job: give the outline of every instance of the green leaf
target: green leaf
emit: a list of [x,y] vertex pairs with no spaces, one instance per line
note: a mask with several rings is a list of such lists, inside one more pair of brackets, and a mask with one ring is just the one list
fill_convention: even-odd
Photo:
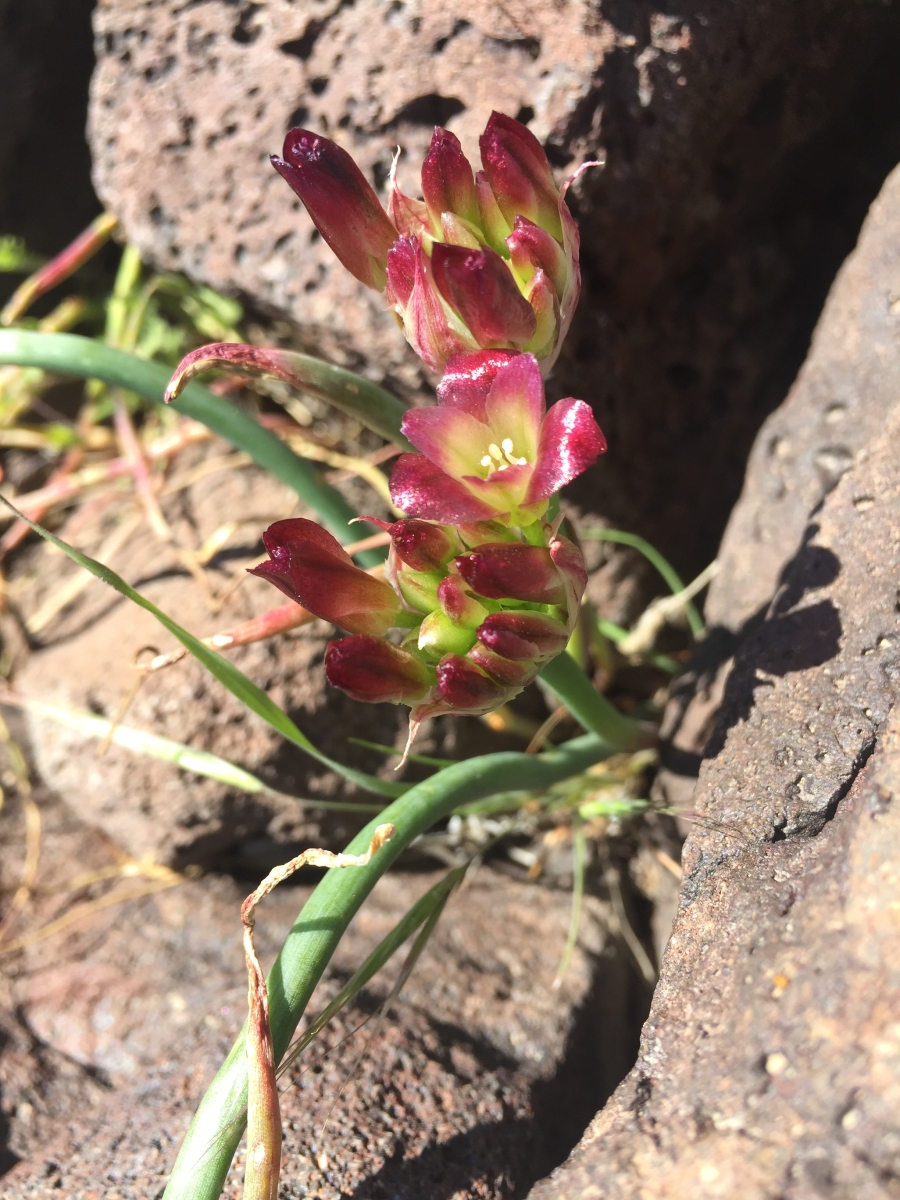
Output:
[[[421,782],[383,811],[349,844],[348,853],[364,853],[377,826],[390,821],[395,833],[366,866],[326,873],[299,915],[268,978],[269,1010],[276,1062],[280,1061],[288,1047],[297,1024],[346,927],[376,883],[413,840],[460,805],[509,789],[540,789],[581,772],[620,749],[591,734],[536,756],[504,751],[459,763]],[[243,1032],[206,1094],[192,1122],[165,1191],[165,1200],[217,1200],[242,1131],[247,1079]]]
[[[626,545],[639,551],[656,569],[662,577],[673,594],[684,590],[685,585],[675,570],[658,550],[638,535],[619,530],[609,529],[594,529],[592,530],[580,530],[578,536],[582,539],[606,541]],[[694,604],[689,602],[684,607],[694,637],[698,637],[703,633],[704,625],[703,620]]]
[[389,797],[396,797],[408,789],[409,785],[393,784],[336,762],[320,752],[281,709],[255,684],[233,664],[211,650],[129,585],[109,568],[76,550],[61,539],[21,514],[1,495],[0,500],[21,520],[25,521],[34,532],[55,546],[75,562],[150,613],[238,699],[279,733],[315,759],[365,790]]
[[652,733],[648,727],[620,713],[603,694],[597,691],[582,669],[568,653],[563,652],[545,666],[539,676],[584,728],[616,744],[619,749],[633,749],[646,742]]
[[[338,491],[320,480],[314,468],[248,415],[196,383],[190,383],[173,407],[203,424],[248,454],[260,465],[296,492],[345,544],[360,539],[360,527],[349,524],[358,515]],[[168,368],[75,334],[50,334],[18,329],[4,329],[0,331],[0,364],[11,364],[101,380],[112,386],[122,387],[156,403],[161,403],[169,377]],[[374,566],[383,560],[383,554],[371,550],[358,555],[363,565]]]
[[36,270],[43,265],[45,260],[29,252],[23,240],[12,235],[2,235],[0,239],[0,273],[28,273]]

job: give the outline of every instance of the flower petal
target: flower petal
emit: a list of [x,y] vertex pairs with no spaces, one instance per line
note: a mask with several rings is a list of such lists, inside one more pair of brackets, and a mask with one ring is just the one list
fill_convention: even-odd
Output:
[[407,410],[402,419],[401,430],[408,440],[429,459],[450,476],[458,479],[465,475],[479,472],[481,458],[486,454],[493,439],[489,429],[462,409],[443,406],[430,406]]
[[415,351],[432,370],[441,372],[448,359],[458,353],[478,349],[478,343],[451,308],[442,298],[435,285],[430,260],[419,242],[413,244],[413,287],[407,303],[396,310],[403,321],[405,335]]
[[512,456],[524,459],[533,466],[537,460],[541,433],[541,425],[545,412],[545,395],[543,379],[536,358],[530,354],[521,354],[509,362],[497,375],[491,387],[485,406],[486,420],[494,436],[492,440],[500,447],[507,438],[512,444]]
[[566,285],[569,272],[565,253],[559,242],[539,226],[521,215],[516,215],[513,231],[506,240],[512,264],[522,277],[527,280],[538,270],[543,270],[561,296]]
[[495,516],[495,510],[471,494],[462,483],[450,477],[422,454],[404,454],[398,458],[391,475],[390,486],[392,501],[399,510],[410,516],[453,525],[487,520]]
[[374,191],[349,154],[334,142],[303,129],[291,129],[285,138],[282,159],[272,155],[271,163],[305,204],[316,227],[343,265],[363,283],[377,290],[383,289],[386,256],[398,233],[381,206]]
[[426,666],[419,658],[382,638],[358,635],[329,642],[325,655],[325,673],[330,683],[344,691],[356,700],[367,702],[415,703],[424,697],[431,687],[431,676]]
[[442,295],[460,317],[479,345],[484,347],[523,348],[535,334],[536,320],[531,307],[520,291],[508,267],[500,255],[488,248],[477,250],[441,242],[435,244],[432,251],[432,267],[435,282]]
[[499,371],[516,355],[516,351],[496,350],[481,350],[471,354],[458,354],[449,359],[442,378],[437,387],[438,404],[462,409],[480,421],[485,422],[485,402],[491,386]]
[[440,229],[442,213],[453,213],[472,223],[477,223],[478,213],[473,172],[457,137],[445,129],[436,126],[433,134],[431,144],[422,166],[422,194],[433,224]]
[[497,682],[505,686],[513,686],[519,689],[534,681],[541,667],[536,662],[517,661],[501,656],[482,644],[476,644],[469,652],[467,657]]
[[263,533],[263,542],[271,558],[249,572],[268,580],[291,599],[317,615],[353,633],[383,634],[393,625],[400,611],[398,598],[390,586],[357,567],[332,535],[314,522],[300,517],[276,522]]
[[427,572],[441,570],[445,565],[459,550],[459,540],[455,535],[454,529],[418,519],[402,519],[389,526],[394,549],[401,561],[414,570]]
[[606,440],[595,420],[589,406],[581,400],[568,398],[553,404],[542,423],[536,468],[528,488],[526,503],[532,503],[548,498],[587,469],[607,448]]
[[564,649],[570,635],[562,623],[547,615],[538,612],[516,611],[504,611],[488,615],[477,630],[477,638],[482,644],[503,657],[515,660],[539,660],[553,657]]
[[450,711],[477,713],[486,711],[505,700],[505,690],[465,658],[450,653],[436,667],[438,698],[448,705]]

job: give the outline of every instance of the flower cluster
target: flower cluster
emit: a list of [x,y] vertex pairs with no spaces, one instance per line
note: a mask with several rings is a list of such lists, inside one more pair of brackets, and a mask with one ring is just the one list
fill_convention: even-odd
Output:
[[359,700],[404,703],[411,707],[411,737],[422,718],[445,713],[485,713],[516,695],[563,649],[573,631],[587,579],[582,553],[546,518],[551,497],[594,462],[607,446],[587,403],[569,397],[546,409],[543,376],[553,361],[571,318],[580,288],[577,231],[538,140],[520,123],[494,112],[480,141],[483,170],[474,173],[454,135],[437,128],[422,170],[422,200],[403,195],[393,177],[387,213],[351,157],[333,142],[304,130],[291,130],[275,166],[303,200],[322,235],[346,267],[366,285],[384,291],[409,340],[428,366],[442,373],[435,406],[409,410],[401,430],[416,451],[399,457],[390,480],[392,502],[403,517],[391,523],[368,517],[390,533],[390,552],[383,575],[360,569],[335,539],[312,520],[292,519],[274,523],[263,536],[270,559],[253,570],[308,610],[334,623],[349,635],[328,644],[324,666],[330,682]]
[[545,152],[533,134],[522,124],[495,111],[479,141],[483,169],[474,173],[456,136],[437,127],[421,172],[422,201],[407,196],[397,187],[395,159],[387,213],[348,152],[327,139],[301,128],[288,132],[281,158],[273,155],[272,162],[306,205],[319,231],[345,267],[370,288],[383,290],[412,347],[429,367],[440,373],[454,354],[494,348],[533,352],[546,373],[553,364],[579,298],[578,231],[563,198],[571,180],[557,190]]
[[[412,410],[406,417],[403,431],[423,453],[404,455],[391,480],[396,507],[412,515],[392,523],[367,518],[390,532],[391,546],[383,580],[357,567],[336,540],[316,523],[303,519],[281,520],[266,531],[263,541],[271,558],[253,570],[295,601],[353,635],[329,644],[324,665],[329,681],[357,699],[410,704],[413,730],[424,717],[448,713],[484,713],[513,697],[535,678],[542,666],[564,649],[574,627],[587,579],[583,559],[575,545],[542,520],[550,496],[596,458],[606,445],[585,403],[564,399],[545,412],[543,381],[533,356],[480,355],[453,360],[437,407]],[[392,629],[403,632],[399,643],[384,637]]]

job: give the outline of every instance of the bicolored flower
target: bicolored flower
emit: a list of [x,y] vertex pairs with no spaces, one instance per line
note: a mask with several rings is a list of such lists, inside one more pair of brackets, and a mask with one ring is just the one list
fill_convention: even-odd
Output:
[[301,128],[288,132],[281,158],[273,156],[271,162],[305,204],[321,234],[343,264],[366,285],[386,292],[388,301],[412,346],[428,366],[439,373],[454,354],[493,348],[531,351],[549,371],[571,321],[580,291],[578,232],[564,199],[575,175],[557,190],[545,152],[531,130],[511,118],[494,111],[479,142],[483,169],[475,174],[454,134],[437,127],[421,171],[422,200],[403,194],[392,171],[387,214],[348,152],[329,140]]
[[499,518],[508,523],[526,526],[543,515],[549,498],[586,469],[606,448],[606,442],[587,403],[568,397],[546,410],[543,380],[536,359],[530,354],[511,355],[490,352],[453,359],[438,390],[438,406],[415,408],[405,414],[402,428],[406,437],[421,453],[400,456],[391,475],[391,493],[394,504],[409,516],[455,525]]

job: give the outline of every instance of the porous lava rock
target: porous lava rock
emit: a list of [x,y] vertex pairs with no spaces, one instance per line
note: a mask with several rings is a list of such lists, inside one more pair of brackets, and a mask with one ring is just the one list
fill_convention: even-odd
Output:
[[900,688],[900,474],[896,451],[900,425],[896,388],[895,247],[900,176],[891,176],[858,248],[837,284],[795,393],[758,439],[740,506],[731,520],[713,609],[728,631],[730,595],[741,634],[731,670],[719,674],[720,702],[703,695],[686,712],[696,734],[711,708],[718,708],[691,805],[697,817],[685,847],[681,901],[636,1065],[591,1126],[571,1161],[532,1191],[532,1200],[574,1196],[696,1198],[884,1200],[898,1195],[900,1036],[896,1005],[900,940],[896,897],[900,876],[900,724],[895,706]]
[[575,490],[579,503],[660,543],[684,572],[701,569],[712,555],[737,492],[751,442],[763,418],[781,401],[801,362],[825,293],[888,169],[900,158],[900,12],[875,0],[798,0],[790,4],[692,1],[670,12],[630,0],[454,5],[438,0],[319,0],[186,4],[179,0],[100,0],[95,13],[98,58],[90,120],[97,189],[148,258],[224,289],[236,289],[299,324],[302,344],[366,370],[411,393],[424,382],[376,294],[366,292],[337,264],[297,201],[266,162],[292,123],[306,125],[341,141],[383,191],[394,149],[401,147],[400,180],[410,188],[434,123],[446,123],[475,155],[476,137],[493,107],[523,118],[546,144],[560,178],[585,158],[605,158],[606,166],[583,177],[574,199],[583,237],[584,299],[550,388],[557,395],[581,395],[593,403],[612,450]]

